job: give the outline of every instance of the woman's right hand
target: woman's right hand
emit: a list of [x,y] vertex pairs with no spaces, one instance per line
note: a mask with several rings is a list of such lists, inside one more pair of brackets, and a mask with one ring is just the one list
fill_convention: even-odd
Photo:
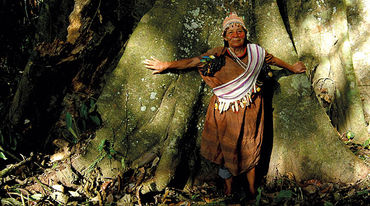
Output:
[[295,63],[292,67],[291,71],[297,74],[302,73],[304,73],[306,70],[306,68],[303,62],[299,61],[300,62]]
[[168,62],[164,62],[160,61],[157,59],[153,57],[150,58],[152,59],[145,59],[143,62],[146,68],[153,70],[152,74],[158,74],[163,72],[169,68],[170,63]]

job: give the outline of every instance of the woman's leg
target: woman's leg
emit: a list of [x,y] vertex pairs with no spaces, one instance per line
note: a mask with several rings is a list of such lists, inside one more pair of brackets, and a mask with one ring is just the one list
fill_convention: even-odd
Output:
[[256,192],[255,185],[255,168],[252,169],[246,173],[247,178],[249,186],[249,190],[252,195],[255,196]]
[[225,195],[230,195],[232,192],[232,185],[233,177],[229,177],[231,178],[225,179],[225,184],[226,186],[225,191]]
[[222,166],[222,167],[219,168],[218,175],[225,180],[225,195],[228,195],[232,193],[232,185],[233,177],[231,173],[230,173],[228,169]]

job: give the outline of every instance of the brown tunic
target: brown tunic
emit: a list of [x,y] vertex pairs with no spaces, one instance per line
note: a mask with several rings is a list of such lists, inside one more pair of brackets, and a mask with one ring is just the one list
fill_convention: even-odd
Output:
[[[215,104],[217,101],[217,96],[213,95],[210,101],[207,112],[202,136],[201,147],[201,154],[207,159],[217,164],[224,165],[235,176],[241,173],[246,172],[253,168],[257,165],[260,158],[260,153],[264,127],[264,117],[263,100],[261,92],[253,94],[253,101],[248,107],[240,108],[238,112],[233,112],[231,108],[225,112],[220,113],[218,110],[215,110]],[[244,72],[244,69],[226,55],[225,60],[225,65],[211,77],[201,75],[206,84],[213,88],[228,82],[234,79]],[[223,47],[219,47],[210,50],[199,57],[213,55],[218,56],[223,52]],[[271,55],[266,53],[265,61],[271,59]],[[248,62],[248,55],[241,60],[246,63]]]

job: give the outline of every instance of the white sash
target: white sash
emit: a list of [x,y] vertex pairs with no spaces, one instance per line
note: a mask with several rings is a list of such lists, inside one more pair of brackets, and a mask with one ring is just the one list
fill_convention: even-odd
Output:
[[228,110],[231,106],[234,111],[238,111],[239,104],[242,108],[249,105],[252,101],[251,96],[253,92],[256,92],[256,84],[257,78],[262,68],[265,57],[265,50],[261,47],[255,44],[247,44],[248,54],[248,62],[249,63],[245,64],[239,61],[239,65],[245,69],[245,72],[244,72],[236,78],[226,83],[212,89],[214,93],[218,98],[219,104],[215,106],[221,113]]

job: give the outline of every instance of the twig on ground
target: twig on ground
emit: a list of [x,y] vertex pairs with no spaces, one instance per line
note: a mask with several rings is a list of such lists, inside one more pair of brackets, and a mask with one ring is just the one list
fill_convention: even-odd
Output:
[[11,173],[18,168],[31,160],[31,157],[30,157],[26,159],[25,159],[18,163],[14,164],[11,165],[1,171],[0,172],[0,177],[2,177],[7,175]]
[[142,206],[141,200],[140,197],[140,192],[142,185],[141,185],[137,188],[136,192],[136,196],[138,200],[138,205],[141,206]]

